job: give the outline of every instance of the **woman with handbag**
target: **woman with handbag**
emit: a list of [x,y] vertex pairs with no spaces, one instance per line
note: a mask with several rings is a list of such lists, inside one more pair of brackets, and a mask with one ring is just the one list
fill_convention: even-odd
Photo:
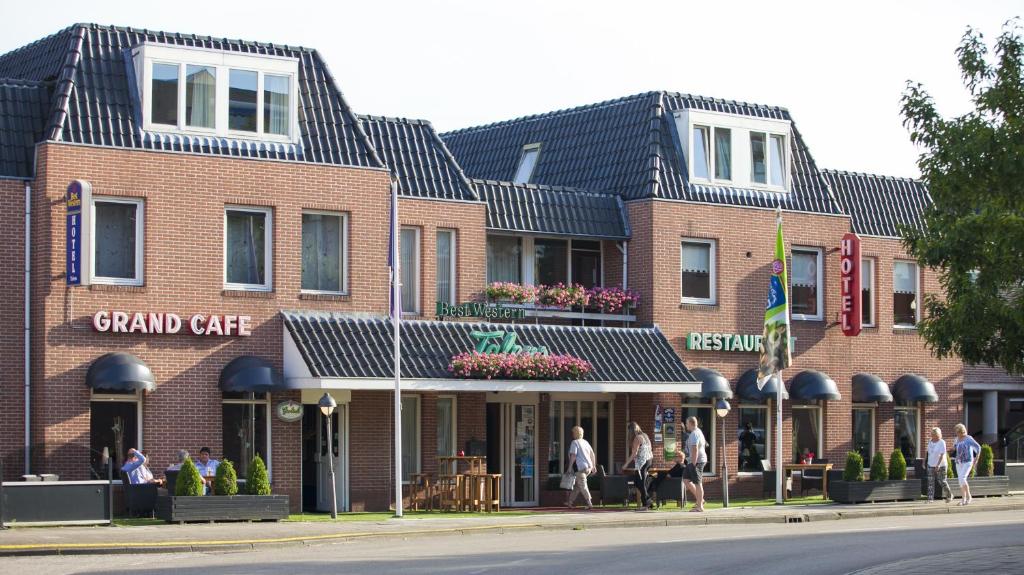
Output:
[[969,505],[972,499],[967,479],[974,470],[981,447],[974,438],[967,434],[964,424],[958,424],[953,428],[957,438],[954,443],[957,478],[962,492],[962,500],[958,505]]
[[596,470],[596,458],[594,450],[588,441],[583,438],[584,434],[583,428],[575,425],[572,430],[573,440],[569,448],[569,455],[568,468],[565,473],[567,475],[571,473],[574,477],[574,481],[571,492],[566,503],[566,507],[573,508],[578,495],[582,495],[587,509],[592,509],[592,499],[587,482],[589,476],[594,474]]
[[641,506],[637,511],[644,511],[649,510],[651,502],[647,487],[648,474],[653,458],[653,453],[650,440],[648,436],[634,420],[627,425],[628,437],[628,442],[630,446],[630,455],[623,467],[628,468],[632,462],[634,469],[634,486],[639,492],[641,499]]

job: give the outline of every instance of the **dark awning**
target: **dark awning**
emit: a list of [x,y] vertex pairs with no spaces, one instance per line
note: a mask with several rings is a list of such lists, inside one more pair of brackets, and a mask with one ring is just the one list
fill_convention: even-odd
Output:
[[913,404],[919,402],[933,403],[938,401],[938,397],[935,389],[932,383],[922,376],[915,374],[906,374],[895,380],[893,391],[897,401],[902,404]]
[[892,402],[893,398],[887,383],[877,376],[869,373],[858,373],[852,376],[853,403]]
[[805,400],[837,400],[842,399],[836,384],[827,374],[813,370],[803,370],[790,380],[790,386],[794,399]]
[[266,360],[255,356],[245,355],[234,359],[224,367],[220,374],[219,383],[220,390],[227,392],[264,393],[275,390],[279,390],[285,388],[283,375]]
[[112,352],[104,355],[95,360],[90,366],[87,372],[86,381],[89,387],[98,391],[152,391],[155,387],[155,379],[150,369],[142,360],[131,354],[123,352]]
[[[749,370],[742,374],[737,383],[737,394],[741,401],[758,402],[762,402],[776,397],[778,390],[778,378],[774,377],[765,383],[763,389],[759,390],[757,386],[757,368]],[[782,394],[783,399],[789,399],[789,394],[783,385]]]
[[706,399],[731,399],[733,395],[729,382],[722,374],[715,370],[707,368],[696,368],[690,370],[692,374],[697,380],[701,381],[701,390],[699,394],[689,394],[689,395]]

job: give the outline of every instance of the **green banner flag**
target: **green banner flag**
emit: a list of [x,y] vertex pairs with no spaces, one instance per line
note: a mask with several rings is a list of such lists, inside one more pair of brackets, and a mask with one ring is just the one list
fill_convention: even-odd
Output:
[[783,236],[781,212],[777,218],[776,240],[769,287],[758,373],[758,388],[761,389],[770,378],[792,364],[789,332],[788,283],[785,246]]

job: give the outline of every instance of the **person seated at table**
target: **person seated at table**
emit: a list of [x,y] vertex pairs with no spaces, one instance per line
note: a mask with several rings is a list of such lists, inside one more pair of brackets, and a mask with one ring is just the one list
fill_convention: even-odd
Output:
[[652,498],[656,500],[656,504],[660,507],[661,501],[657,499],[657,492],[658,488],[663,481],[669,477],[677,478],[682,478],[685,466],[685,453],[681,450],[676,449],[674,460],[674,465],[670,470],[659,472],[651,481],[649,485],[649,490]]
[[166,471],[180,471],[182,464],[188,459],[190,455],[187,450],[182,449],[177,452],[177,462],[169,465]]
[[141,452],[134,448],[129,448],[127,455],[126,460],[121,469],[126,475],[130,484],[135,485],[151,483],[160,483],[153,475],[146,465],[147,461],[147,457]]
[[215,476],[217,468],[220,464],[219,460],[210,458],[211,452],[209,447],[202,447],[199,452],[198,458],[195,463],[202,477],[206,478]]

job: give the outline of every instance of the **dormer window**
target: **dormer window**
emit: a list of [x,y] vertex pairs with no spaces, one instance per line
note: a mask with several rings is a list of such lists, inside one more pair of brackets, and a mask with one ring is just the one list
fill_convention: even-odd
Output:
[[788,191],[790,165],[786,154],[791,123],[784,120],[775,120],[696,110],[684,110],[675,114],[679,134],[690,134],[690,138],[683,141],[684,158],[688,166],[691,181],[743,188],[762,188],[775,191]]
[[298,112],[297,103],[298,62],[295,58],[233,53],[214,50],[146,43],[134,50],[134,62],[141,100],[144,130],[152,131],[266,140],[291,143],[297,141]]
[[532,177],[535,168],[539,159],[540,147],[540,143],[525,145],[522,151],[517,169],[512,183],[521,184],[529,183]]

